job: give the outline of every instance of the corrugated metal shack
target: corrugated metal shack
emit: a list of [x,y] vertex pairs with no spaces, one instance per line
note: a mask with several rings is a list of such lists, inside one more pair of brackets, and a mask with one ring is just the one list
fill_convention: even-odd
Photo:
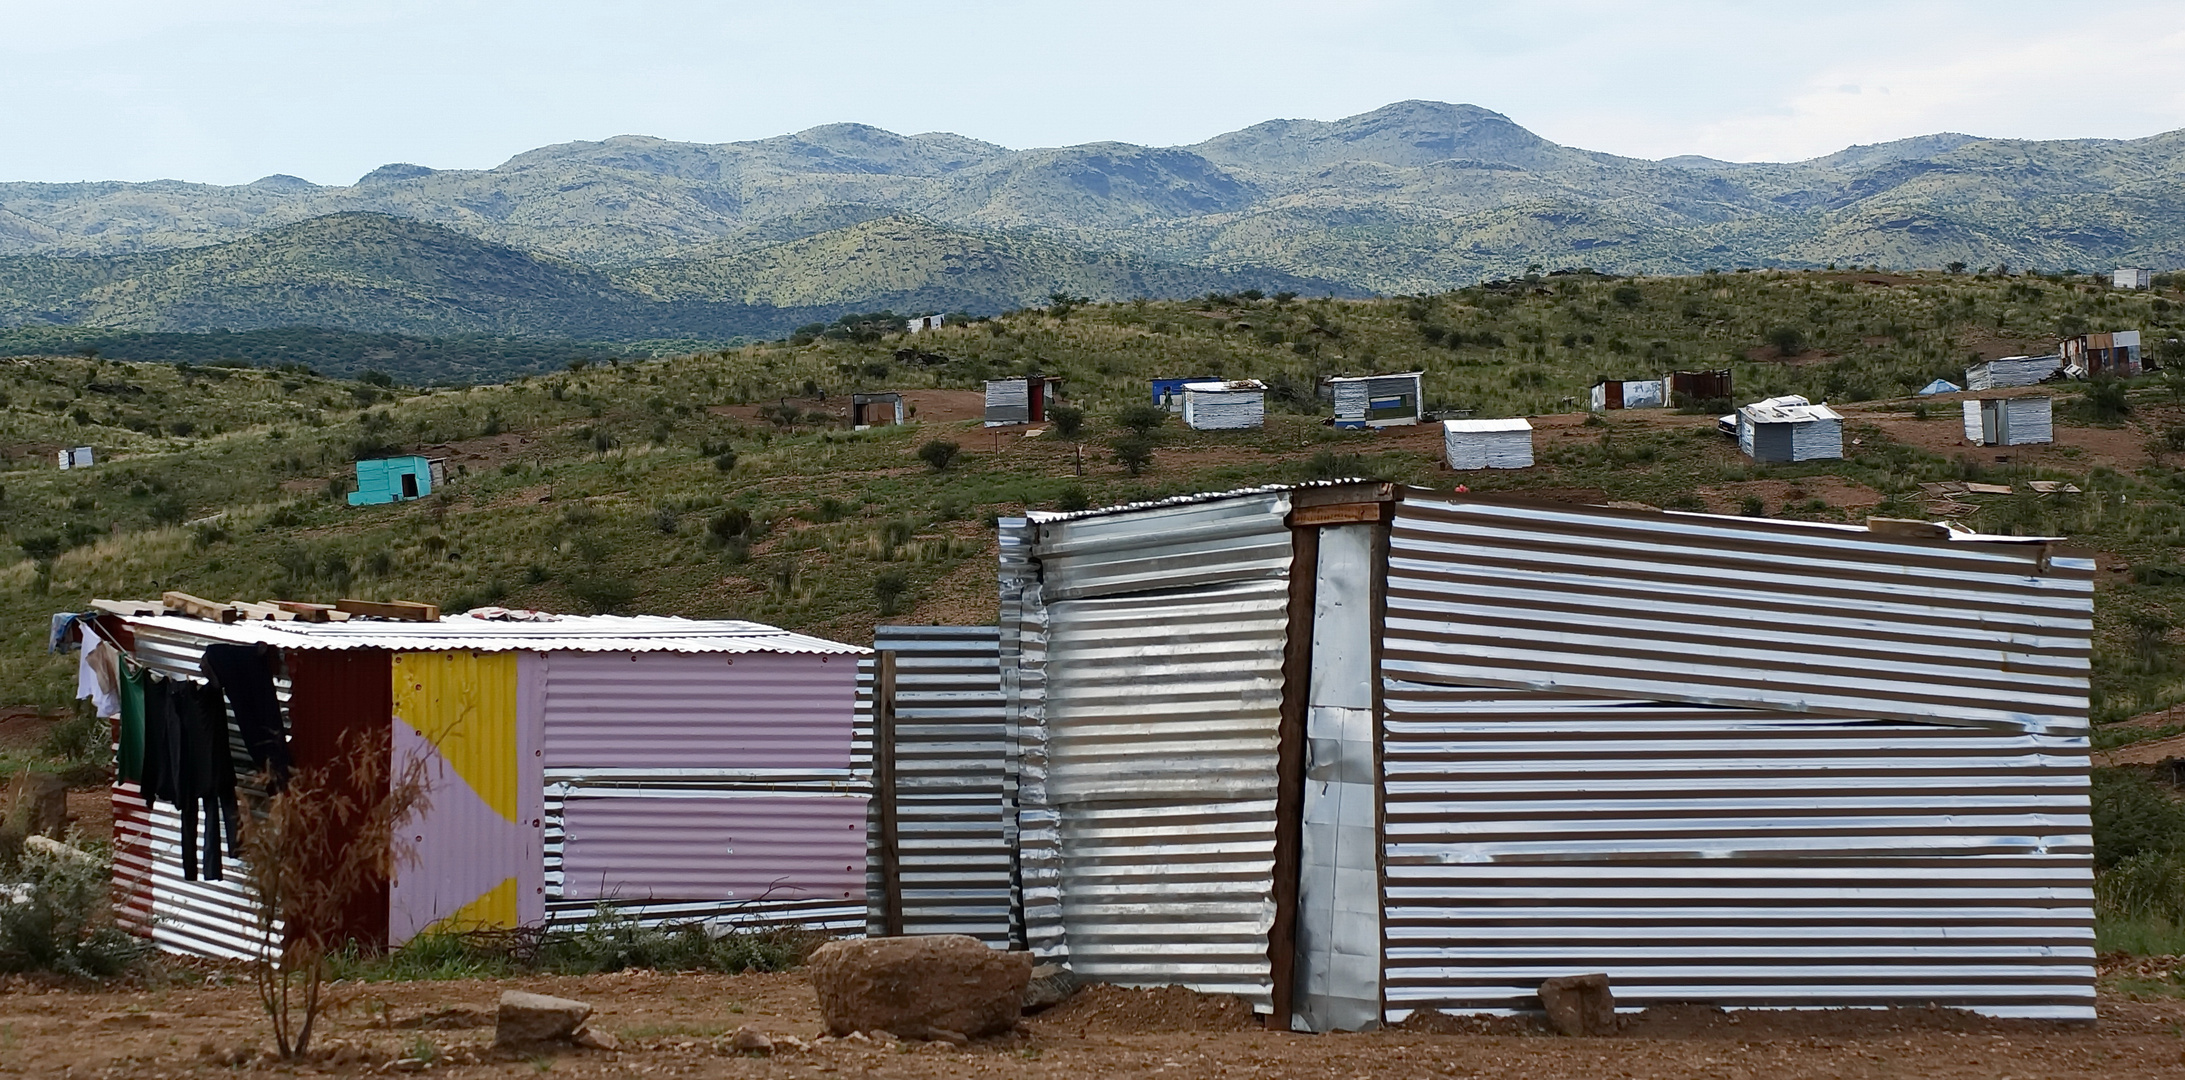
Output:
[[2142,357],[2139,330],[2084,334],[2065,339],[2058,346],[2063,369],[2074,378],[2115,377],[2130,377],[2142,374]]
[[[508,927],[585,921],[602,901],[649,921],[717,920],[856,928],[864,924],[867,775],[852,758],[858,648],[751,623],[650,617],[548,616],[542,621],[504,621],[458,616],[434,622],[215,621],[160,614],[119,620],[129,651],[145,668],[166,678],[202,681],[200,659],[212,644],[263,646],[275,656],[288,740],[299,767],[336,762],[339,737],[351,732],[402,761],[425,758],[432,778],[432,806],[413,826],[417,858],[349,928],[368,945],[396,945],[432,928]],[[255,931],[254,905],[236,872],[223,881],[186,881],[179,854],[180,817],[165,801],[148,811],[136,783],[114,784],[116,877],[127,925],[169,950],[230,958],[250,955]]]
[[1645,380],[1613,380],[1603,379],[1594,384],[1590,391],[1589,410],[1595,412],[1607,410],[1668,407],[1667,379]]
[[1033,375],[999,380],[989,380],[985,384],[984,426],[1003,426],[1043,422],[1049,408],[1060,400],[1062,379],[1058,377]]
[[1770,398],[1744,407],[1737,412],[1737,434],[1741,451],[1756,461],[1785,463],[1812,460],[1838,459],[1842,458],[1842,416],[1825,404],[1810,404],[1803,397]]
[[1422,416],[1421,372],[1357,377],[1332,377],[1326,380],[1333,400],[1334,426],[1341,428],[1371,428],[1417,424]]
[[[1958,1006],[2006,1016],[2091,1018],[2094,998],[2087,719],[2092,557],[2040,540],[1548,504],[1344,483],[1260,489],[1003,522],[998,679],[1010,744],[1020,941],[1096,980],[1238,993],[1297,1030],[1363,1029],[1429,1008],[1461,1013],[1536,1008],[1543,979],[1603,970],[1624,1007],[1699,1001],[1730,1007]],[[991,850],[990,782],[978,794],[974,846]],[[987,694],[983,665],[962,656],[962,693]],[[966,739],[952,753],[993,754]]]
[[1264,425],[1266,386],[1255,379],[1188,383],[1183,388],[1183,419],[1186,426],[1197,430],[1239,430],[1260,428]]
[[1446,463],[1450,468],[1464,470],[1530,468],[1534,463],[1532,424],[1523,418],[1481,420],[1443,420]]
[[1965,386],[1967,390],[1982,391],[2035,385],[2045,381],[2062,369],[2064,361],[2062,356],[2053,354],[2044,356],[2014,356],[1981,361],[1968,365],[1965,371]]
[[2053,442],[2053,399],[2045,395],[2003,398],[1968,399],[1963,402],[1963,418],[1966,441],[1975,445],[1994,446],[2041,444]]
[[900,392],[860,392],[851,394],[851,423],[854,429],[862,430],[875,426],[904,424],[906,418],[904,401]]
[[374,505],[422,498],[446,483],[445,459],[415,456],[360,460],[354,465],[358,490],[348,493],[349,506]]
[[1729,399],[1733,394],[1733,378],[1731,369],[1704,371],[1676,371],[1665,377],[1673,399],[1679,396],[1692,403]]

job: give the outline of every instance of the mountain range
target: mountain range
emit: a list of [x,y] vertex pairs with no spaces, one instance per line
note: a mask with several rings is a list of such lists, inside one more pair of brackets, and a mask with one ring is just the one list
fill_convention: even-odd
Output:
[[1736,163],[1691,156],[1649,161],[1560,146],[1485,108],[1411,100],[1338,121],[1274,120],[1180,148],[1108,143],[1018,151],[949,133],[906,135],[842,123],[752,142],[698,145],[636,135],[538,148],[485,171],[388,164],[343,187],[276,175],[237,187],[182,183],[0,183],[0,324],[55,323],[165,332],[307,323],[357,331],[558,335],[608,339],[769,335],[805,319],[858,309],[1000,310],[1063,291],[1106,299],[1254,288],[1315,293],[1404,293],[1437,290],[1539,266],[1670,274],[1736,266],[2009,264],[2062,270],[2185,263],[2185,130],[2133,140],[2015,141],[1945,133],[1863,147],[1797,163]]

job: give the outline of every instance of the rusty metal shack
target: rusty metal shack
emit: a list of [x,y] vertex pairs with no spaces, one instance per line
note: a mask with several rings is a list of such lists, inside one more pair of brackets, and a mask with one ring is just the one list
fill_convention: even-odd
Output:
[[[1316,1031],[1367,1029],[1430,1008],[1459,1014],[1536,1008],[1543,979],[1606,971],[1621,1007],[1703,1001],[1729,1008],[1956,1006],[2000,1016],[2090,1019],[2094,1002],[2087,703],[2093,558],[2048,540],[1963,535],[1915,521],[1836,525],[1518,501],[1354,482],[1265,488],[1003,522],[998,628],[883,628],[874,705],[878,763],[872,928],[877,932],[975,932],[1104,981],[1241,994],[1277,1026]],[[996,851],[1012,858],[1003,909]]]
[[[298,767],[341,766],[345,746],[427,762],[431,805],[411,826],[416,858],[351,919],[350,933],[368,947],[398,945],[427,931],[580,924],[605,902],[642,921],[791,924],[853,931],[864,924],[869,775],[856,731],[858,661],[868,650],[749,622],[508,612],[422,621],[226,621],[149,611],[101,620],[144,678],[203,683],[208,647],[250,645],[271,665],[289,751]],[[195,880],[182,866],[181,817],[167,801],[148,808],[137,782],[119,777],[113,786],[116,888],[122,924],[170,951],[243,959],[261,947],[254,899],[232,865],[224,880]],[[237,774],[251,770],[237,750]]]

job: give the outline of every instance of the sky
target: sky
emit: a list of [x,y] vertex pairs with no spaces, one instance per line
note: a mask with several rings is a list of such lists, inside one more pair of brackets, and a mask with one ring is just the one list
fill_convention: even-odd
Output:
[[1798,160],[1857,145],[1944,131],[2005,138],[2135,138],[2185,127],[2185,2],[2022,3],[1837,0],[1828,4],[1665,2],[1432,3],[1380,0],[1039,3],[740,3],[416,0],[0,0],[0,181],[181,180],[234,184],[279,172],[342,185],[387,162],[486,169],[530,147],[630,133],[701,142],[748,140],[849,120],[905,133],[946,130],[1016,148],[1110,140],[1179,146],[1271,118],[1335,119],[1412,98],[1482,105],[1562,144],[1651,159],[1691,153],[1732,160]]

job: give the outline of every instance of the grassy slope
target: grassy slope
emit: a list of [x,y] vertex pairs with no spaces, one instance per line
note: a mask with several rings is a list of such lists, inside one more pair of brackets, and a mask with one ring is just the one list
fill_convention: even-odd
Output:
[[[1115,407],[1140,400],[1148,375],[1250,375],[1301,388],[1316,374],[1426,368],[1428,399],[1495,415],[1567,412],[1593,378],[1735,361],[1741,399],[1792,391],[1841,401],[1895,397],[1937,375],[1956,377],[1967,354],[2045,341],[2066,318],[2168,334],[2154,299],[2016,282],[1923,278],[1872,286],[1841,275],[1750,275],[1642,280],[1636,305],[1616,301],[1618,283],[1568,280],[1412,300],[1111,305],[1080,309],[1064,321],[1032,312],[902,340],[775,346],[557,373],[500,385],[360,402],[370,388],[308,377],[53,358],[0,363],[0,449],[9,454],[0,513],[10,540],[72,533],[78,542],[43,577],[34,563],[1,549],[0,701],[59,702],[69,669],[39,651],[48,613],[100,596],[142,596],[173,588],[220,599],[376,597],[751,618],[858,641],[879,617],[874,583],[887,573],[905,577],[904,619],[969,622],[993,618],[991,516],[1082,499],[1095,503],[1353,471],[1447,487],[1431,432],[1347,434],[1320,425],[1316,408],[1275,412],[1258,434],[1167,432],[1150,472],[1131,478],[1105,452]],[[1855,419],[1853,459],[1780,468],[1746,463],[1697,416],[1627,414],[1543,437],[1539,469],[1461,479],[1478,488],[1721,509],[1758,499],[1770,514],[1852,519],[1843,492],[1873,491],[1887,513],[1913,514],[1921,480],[2067,478],[2087,489],[2080,499],[1992,498],[1972,522],[1996,530],[2068,534],[2136,568],[2103,575],[2096,711],[2113,719],[2185,699],[2185,672],[2165,634],[2185,617],[2185,571],[2176,563],[2185,472],[2143,460],[2123,470],[2059,453],[2040,472],[1916,450]],[[759,421],[748,406],[823,387],[833,407],[851,387],[974,388],[982,378],[1031,368],[1066,375],[1074,397],[1093,410],[1081,480],[1068,442],[997,437],[968,422],[865,432]],[[360,443],[446,449],[460,476],[444,493],[414,505],[352,509],[327,495]],[[2146,378],[2118,435],[2133,446],[2185,421],[2173,383]],[[1798,326],[1818,347],[1790,361],[1752,358],[1770,327]],[[71,442],[97,444],[105,459],[89,472],[54,471],[49,448]],[[944,474],[919,464],[916,448],[937,435],[963,443],[963,458]],[[1505,345],[1431,346],[1421,327],[1500,336]],[[758,524],[724,544],[708,528],[735,507]],[[948,362],[896,364],[890,354],[907,343]],[[714,459],[726,447],[739,459],[724,473]]]

